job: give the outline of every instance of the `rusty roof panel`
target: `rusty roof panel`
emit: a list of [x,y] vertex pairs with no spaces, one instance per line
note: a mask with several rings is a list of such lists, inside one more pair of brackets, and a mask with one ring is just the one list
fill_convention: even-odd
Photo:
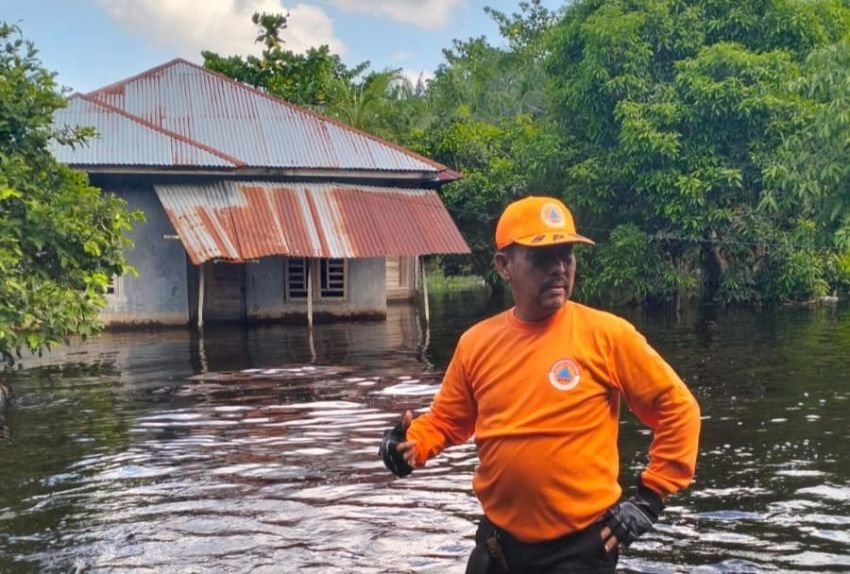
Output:
[[[274,200],[274,196],[261,186],[246,186],[241,189],[241,193],[245,200],[247,208],[230,210],[239,238],[241,250],[241,256],[245,259],[253,259],[274,254],[288,253],[292,250],[288,245],[282,224],[283,219],[275,215],[279,209]],[[289,219],[296,222],[299,216],[292,212]]]
[[80,95],[70,97],[67,107],[56,111],[54,115],[54,126],[92,126],[97,132],[97,136],[90,139],[83,145],[73,148],[52,143],[51,151],[58,161],[73,165],[149,166],[168,167],[190,166],[197,167],[235,167],[237,163],[223,155],[190,141],[178,134],[171,133],[116,109]]
[[286,184],[271,182],[223,182],[209,185],[158,185],[154,188],[194,264],[213,259],[243,261],[273,255],[339,258],[377,257],[391,255],[421,255],[439,253],[468,253],[469,249],[434,190],[389,188],[333,184]]
[[201,188],[183,185],[157,186],[156,190],[169,218],[185,247],[193,263],[197,265],[205,261],[217,259],[236,261],[242,260],[238,242],[230,215],[230,210],[236,206],[231,203],[231,194],[226,184],[213,184]]
[[447,170],[445,166],[333,120],[267,95],[260,91],[188,62],[179,59],[87,95],[171,132],[175,132],[253,167],[387,171],[415,172],[427,177],[436,177]]

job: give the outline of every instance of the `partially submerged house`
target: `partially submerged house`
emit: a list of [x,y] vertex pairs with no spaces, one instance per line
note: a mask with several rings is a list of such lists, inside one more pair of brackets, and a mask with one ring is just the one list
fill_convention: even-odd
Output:
[[385,318],[388,300],[411,298],[415,292],[421,255],[466,253],[470,251],[435,190],[459,176],[444,166],[395,145],[279,99],[188,62],[178,59],[92,93],[71,96],[68,107],[55,113],[55,125],[94,126],[99,136],[79,148],[56,147],[53,151],[58,160],[89,173],[93,184],[126,200],[130,208],[143,211],[147,221],[136,225],[131,235],[135,245],[126,255],[139,274],[115,278],[102,318],[109,324],[183,324],[207,321],[304,321],[308,314],[318,319]]

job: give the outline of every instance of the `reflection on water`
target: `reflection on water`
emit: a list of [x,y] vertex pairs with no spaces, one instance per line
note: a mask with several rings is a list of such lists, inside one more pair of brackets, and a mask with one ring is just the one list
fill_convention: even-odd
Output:
[[[477,458],[471,445],[454,448],[406,479],[396,481],[384,470],[376,454],[378,437],[406,409],[426,409],[460,331],[495,308],[476,293],[464,293],[432,302],[432,326],[427,336],[412,308],[392,307],[388,322],[317,326],[311,339],[305,327],[209,328],[202,339],[186,330],[109,334],[28,363],[11,378],[17,396],[5,416],[13,438],[0,442],[0,572],[340,572],[462,572],[479,509],[469,485]],[[842,308],[775,312],[738,311],[711,316],[700,310],[682,317],[635,314],[629,316],[679,371],[700,399],[705,420],[697,482],[689,492],[673,498],[658,529],[633,546],[621,562],[623,572],[850,572],[850,466],[848,462],[850,375],[843,358],[850,343],[850,311]],[[649,434],[625,414],[622,433],[623,481],[626,485],[644,463]]]

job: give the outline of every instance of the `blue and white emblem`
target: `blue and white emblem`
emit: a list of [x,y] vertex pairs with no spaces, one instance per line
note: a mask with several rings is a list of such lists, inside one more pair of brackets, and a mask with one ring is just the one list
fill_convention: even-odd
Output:
[[566,223],[565,217],[560,207],[556,204],[551,202],[543,205],[541,209],[541,219],[543,223],[552,228],[563,228]]
[[573,389],[579,384],[581,377],[581,372],[578,364],[573,359],[565,358],[555,362],[551,368],[549,374],[549,380],[553,387],[561,391],[568,391]]

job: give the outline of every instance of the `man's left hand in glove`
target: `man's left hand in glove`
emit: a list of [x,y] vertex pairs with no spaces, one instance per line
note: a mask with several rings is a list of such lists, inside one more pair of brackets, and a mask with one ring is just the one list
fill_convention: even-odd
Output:
[[653,528],[664,506],[662,498],[656,493],[643,485],[639,485],[637,493],[629,498],[618,503],[607,511],[602,520],[603,524],[602,535],[606,550],[610,552],[618,546],[626,548],[642,535]]

